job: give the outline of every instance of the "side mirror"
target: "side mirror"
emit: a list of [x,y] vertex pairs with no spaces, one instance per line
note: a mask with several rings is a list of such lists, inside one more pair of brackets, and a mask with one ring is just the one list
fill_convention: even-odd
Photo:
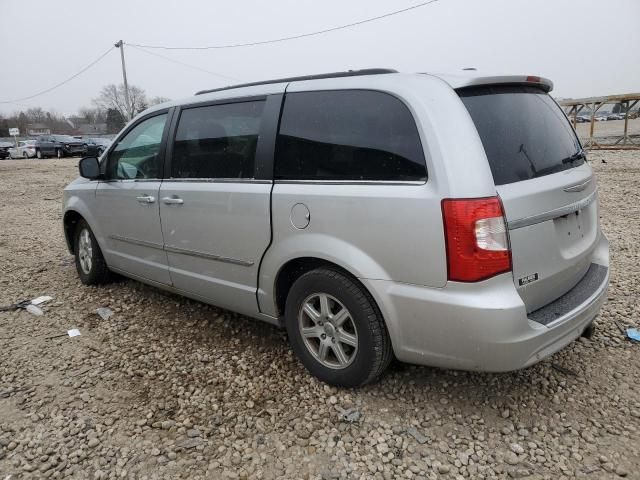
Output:
[[97,179],[100,175],[100,167],[98,159],[95,157],[86,157],[81,159],[78,165],[80,174],[83,177],[92,180]]

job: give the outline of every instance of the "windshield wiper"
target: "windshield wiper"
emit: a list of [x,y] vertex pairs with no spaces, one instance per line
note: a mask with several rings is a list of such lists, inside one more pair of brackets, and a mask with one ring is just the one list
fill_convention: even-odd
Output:
[[586,157],[584,150],[581,149],[572,155],[561,160],[563,161],[560,161],[564,164],[572,163],[578,160],[584,160]]

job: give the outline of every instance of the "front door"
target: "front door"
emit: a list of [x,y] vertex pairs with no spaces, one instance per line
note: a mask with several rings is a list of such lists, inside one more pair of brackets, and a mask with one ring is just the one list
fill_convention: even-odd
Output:
[[263,254],[270,242],[270,204],[271,180],[256,178],[256,149],[260,150],[261,125],[266,102],[262,100],[250,100],[241,102],[191,107],[182,110],[176,127],[175,142],[171,151],[170,171],[160,188],[160,210],[165,243],[172,281],[175,287],[196,295],[217,305],[243,313],[253,314],[258,310],[256,296],[258,269]]
[[125,134],[109,153],[105,172],[106,180],[99,183],[96,193],[97,219],[102,228],[103,236],[103,253],[109,266],[157,283],[170,284],[166,253],[163,248],[163,238],[161,230],[158,199],[161,182],[164,150],[162,147],[167,125],[168,112],[164,112],[142,120]]
[[39,140],[39,144],[42,155],[54,155],[55,153],[55,147],[53,142],[51,138],[49,137],[41,137]]

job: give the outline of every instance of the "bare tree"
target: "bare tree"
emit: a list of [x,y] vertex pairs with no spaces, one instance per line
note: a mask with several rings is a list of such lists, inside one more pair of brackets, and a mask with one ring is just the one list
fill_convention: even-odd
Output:
[[28,121],[35,123],[39,123],[43,122],[46,118],[46,112],[40,107],[31,108],[27,109],[26,114]]
[[149,106],[152,106],[170,101],[171,99],[167,97],[160,96],[156,96],[149,99]]
[[130,102],[127,106],[124,84],[119,85],[111,84],[103,87],[98,97],[93,100],[94,105],[104,110],[113,109],[117,110],[125,120],[130,120],[138,113],[145,109],[148,103],[146,97],[145,91],[138,87],[129,85],[129,98]]
[[106,111],[100,107],[90,108],[92,107],[81,107],[78,112],[78,116],[82,118],[89,124],[93,124],[97,123],[104,122],[106,117]]

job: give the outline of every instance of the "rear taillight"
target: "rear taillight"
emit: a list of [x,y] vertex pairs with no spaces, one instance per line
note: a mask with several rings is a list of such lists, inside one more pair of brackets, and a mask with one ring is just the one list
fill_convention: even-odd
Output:
[[447,255],[448,279],[452,281],[471,282],[482,280],[511,270],[511,257],[503,209],[498,197],[471,199],[443,199],[442,207]]

